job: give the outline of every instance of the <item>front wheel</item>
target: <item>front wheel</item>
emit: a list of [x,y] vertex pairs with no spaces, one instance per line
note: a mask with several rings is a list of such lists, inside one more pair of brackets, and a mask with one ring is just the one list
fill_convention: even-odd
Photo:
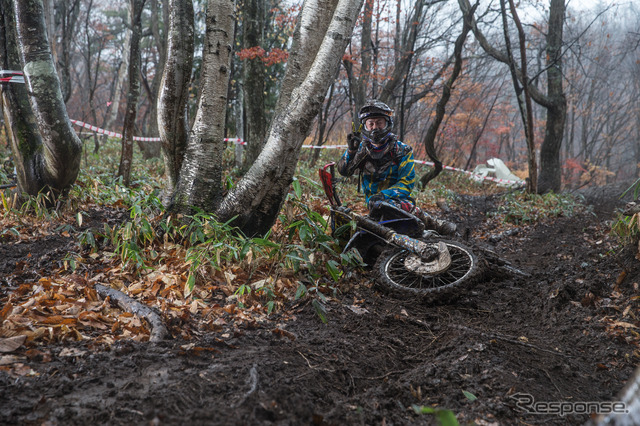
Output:
[[378,273],[377,282],[384,289],[397,295],[414,296],[425,296],[432,299],[442,298],[446,296],[450,296],[457,291],[461,290],[464,285],[469,283],[476,274],[478,267],[477,258],[469,248],[457,242],[451,241],[439,240],[445,244],[451,258],[447,268],[439,272],[429,273],[415,265],[416,256],[406,250],[395,247],[389,249],[381,254],[374,269]]

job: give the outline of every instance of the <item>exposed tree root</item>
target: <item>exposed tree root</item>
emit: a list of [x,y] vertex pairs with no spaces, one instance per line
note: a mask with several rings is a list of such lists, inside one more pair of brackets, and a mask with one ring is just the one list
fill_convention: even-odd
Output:
[[168,333],[167,329],[159,314],[150,307],[139,302],[118,290],[95,283],[95,288],[98,294],[104,298],[109,297],[112,303],[124,310],[145,319],[149,324],[151,329],[150,336],[150,342],[158,342],[164,340]]
[[243,404],[245,400],[257,390],[258,384],[258,378],[257,365],[254,363],[249,373],[249,378],[246,380],[249,385],[249,391],[245,394],[243,396],[238,402],[234,404],[235,409],[236,408]]

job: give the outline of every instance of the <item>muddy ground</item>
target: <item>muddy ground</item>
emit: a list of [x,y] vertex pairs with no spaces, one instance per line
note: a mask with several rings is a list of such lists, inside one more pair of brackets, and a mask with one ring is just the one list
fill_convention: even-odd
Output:
[[[376,289],[369,275],[344,286],[340,295],[329,304],[328,323],[323,325],[309,303],[290,305],[290,316],[273,315],[269,321],[201,336],[196,342],[173,339],[157,344],[118,341],[107,350],[94,350],[79,342],[41,348],[47,356],[26,354],[26,347],[16,351],[32,374],[12,375],[0,370],[0,424],[53,425],[92,424],[126,425],[141,424],[341,425],[346,424],[381,425],[436,424],[434,415],[416,413],[412,405],[452,410],[461,424],[584,424],[589,415],[530,414],[521,406],[535,403],[608,401],[615,397],[638,362],[637,342],[624,326],[616,328],[611,323],[634,324],[633,315],[639,304],[633,300],[640,277],[632,273],[620,282],[620,258],[609,251],[612,238],[607,235],[615,203],[601,199],[594,212],[520,228],[516,233],[491,238],[493,224],[485,215],[495,207],[490,199],[470,198],[461,199],[449,216],[471,231],[469,243],[487,245],[530,276],[488,275],[455,301],[439,305],[391,298]],[[64,244],[28,242],[34,259],[56,260],[64,255]],[[0,266],[0,276],[5,287],[11,284],[7,277],[12,274],[22,248],[4,246]],[[540,412],[549,405],[537,405]]]

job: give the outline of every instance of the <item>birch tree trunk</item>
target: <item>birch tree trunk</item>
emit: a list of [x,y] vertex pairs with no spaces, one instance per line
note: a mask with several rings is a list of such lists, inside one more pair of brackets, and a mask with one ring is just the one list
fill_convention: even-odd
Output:
[[191,77],[194,53],[194,12],[192,0],[169,0],[169,7],[170,14],[167,24],[168,35],[167,54],[167,60],[162,79],[158,100],[158,126],[167,180],[165,187],[163,203],[167,206],[177,185],[187,145],[189,129],[188,124],[187,107],[189,96],[189,84]]
[[130,182],[133,153],[133,136],[138,107],[138,102],[140,95],[140,75],[141,59],[140,42],[142,35],[142,13],[144,6],[145,0],[130,0],[131,42],[129,56],[129,71],[128,75],[129,85],[127,97],[127,104],[124,121],[120,164],[117,175],[118,177],[122,177],[124,186],[129,186]]
[[10,133],[11,144],[18,174],[18,191],[33,195],[43,191],[51,191],[54,197],[68,189],[76,180],[80,165],[82,146],[81,142],[72,128],[67,113],[48,41],[42,1],[36,0],[23,0],[15,1],[1,0],[0,5],[4,26],[2,33],[5,38],[3,45],[3,64],[10,69],[18,69],[18,57],[25,76],[25,86],[14,85],[2,88],[3,108]]
[[[350,39],[362,2],[350,0],[340,0],[337,4],[321,0],[305,2],[299,18],[299,24],[295,32],[291,56],[294,61],[290,63],[283,87],[284,92],[279,101],[278,113],[274,119],[263,151],[246,175],[224,199],[216,211],[219,220],[224,222],[236,216],[235,223],[248,235],[264,234],[270,229],[276,219],[292,180],[302,144],[309,132],[313,121],[321,107],[326,93],[334,78],[346,47]],[[326,21],[327,17],[333,17],[324,31],[318,25],[310,27],[310,23],[318,19]],[[302,77],[302,83],[296,87],[294,82]],[[291,70],[297,77],[289,75]]]
[[[233,3],[228,0],[209,0],[207,15],[207,36],[203,58],[203,73],[198,110],[169,212],[192,212],[194,207],[215,213],[220,221],[234,220],[234,224],[248,235],[265,234],[275,221],[291,183],[302,145],[323,102],[324,97],[336,74],[343,54],[350,39],[357,16],[362,4],[360,0],[310,0],[305,3],[298,19],[276,113],[263,150],[243,179],[223,199],[221,182],[224,128],[229,64],[233,35]],[[165,78],[163,86],[167,90],[171,90]],[[167,65],[166,72],[177,65]],[[171,21],[172,28],[177,22]]]
[[168,210],[172,212],[193,213],[193,206],[208,211],[214,211],[222,195],[222,161],[224,149],[224,129],[232,47],[233,46],[235,17],[234,12],[235,5],[233,0],[209,0],[207,4],[206,21],[206,34],[203,51],[203,60],[200,93],[195,121],[189,135],[189,139],[175,192]]
[[[287,62],[287,69],[282,83],[278,100],[275,110],[274,117],[279,116],[283,109],[289,105],[293,91],[300,86],[307,76],[322,43],[328,28],[332,20],[333,13],[339,0],[309,0],[304,3],[303,9],[300,13],[292,39],[292,44]],[[354,0],[361,5],[362,0]],[[344,47],[340,55],[344,52]],[[327,73],[332,72],[327,69]]]
[[[40,162],[42,139],[37,126],[36,118],[31,109],[29,102],[29,96],[25,86],[20,84],[1,85],[3,106],[3,113],[11,148],[15,156],[14,161],[17,173],[18,192],[36,195],[44,185],[37,171],[37,166]],[[22,67],[17,45],[17,36],[15,28],[15,19],[12,0],[0,0],[0,10],[2,17],[0,32],[0,46],[2,57],[2,68],[10,70],[20,70]]]

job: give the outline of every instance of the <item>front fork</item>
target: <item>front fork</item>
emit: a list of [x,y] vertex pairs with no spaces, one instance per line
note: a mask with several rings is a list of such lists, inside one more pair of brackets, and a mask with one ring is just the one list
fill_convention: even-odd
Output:
[[332,208],[332,212],[347,219],[354,220],[359,227],[376,235],[382,238],[389,244],[400,247],[408,251],[417,255],[421,258],[428,261],[432,259],[439,254],[438,249],[432,245],[396,232],[392,229],[381,224],[365,216],[354,213],[344,206],[337,206]]

